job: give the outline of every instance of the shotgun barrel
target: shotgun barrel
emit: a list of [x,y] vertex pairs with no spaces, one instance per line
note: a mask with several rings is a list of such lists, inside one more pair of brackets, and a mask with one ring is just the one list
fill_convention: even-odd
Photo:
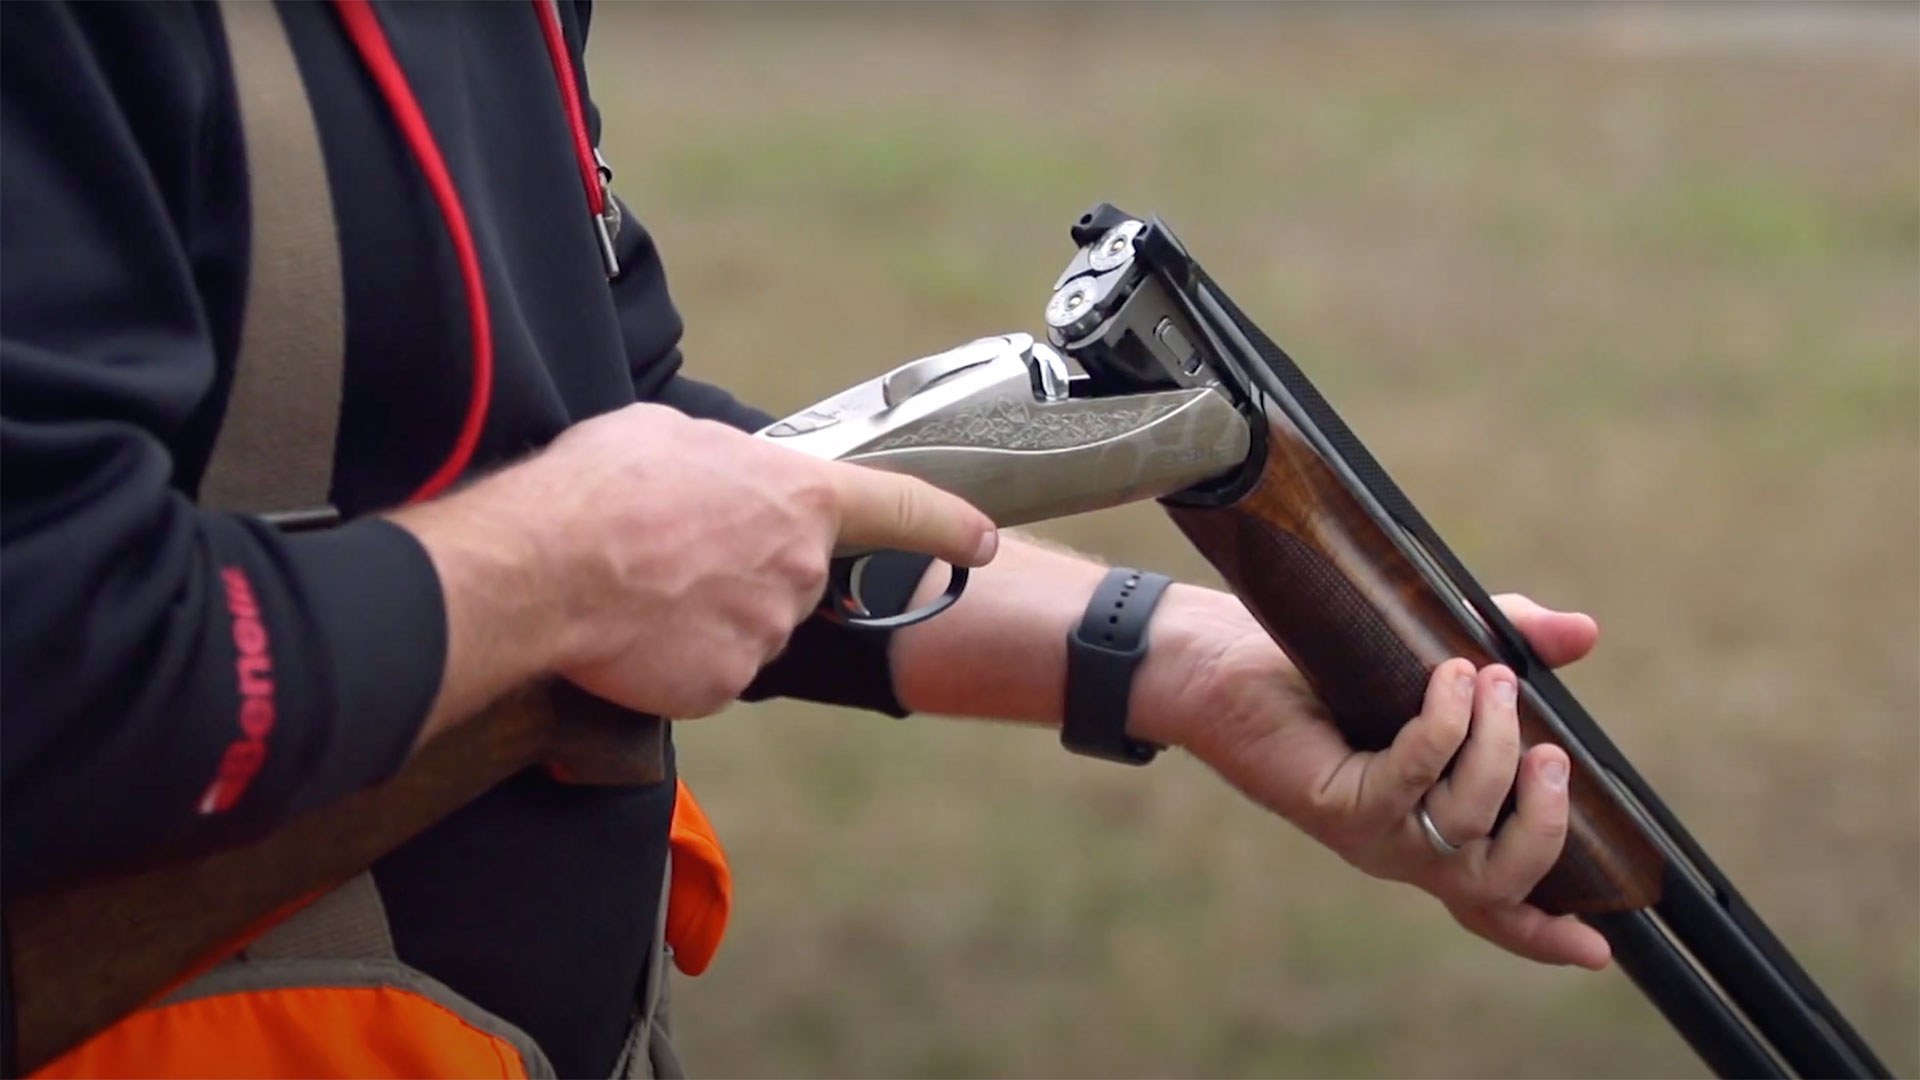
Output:
[[1071,230],[1080,247],[1046,308],[1054,344],[1080,364],[1103,393],[1141,392],[1171,385],[1217,385],[1233,398],[1254,433],[1255,451],[1237,472],[1161,499],[1164,510],[1301,670],[1353,747],[1379,750],[1420,710],[1430,672],[1451,656],[1510,665],[1520,680],[1522,743],[1560,745],[1571,759],[1569,832],[1562,856],[1528,899],[1550,913],[1577,915],[1606,935],[1622,967],[1712,1069],[1722,1076],[1888,1076],[1887,1069],[1516,629],[1290,357],[1236,307],[1160,219],[1142,220],[1103,202]]

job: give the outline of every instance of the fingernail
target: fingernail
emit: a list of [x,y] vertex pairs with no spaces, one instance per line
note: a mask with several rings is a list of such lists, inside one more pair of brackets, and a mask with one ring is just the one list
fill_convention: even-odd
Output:
[[1516,702],[1517,694],[1516,683],[1504,679],[1496,682],[1496,698],[1502,705],[1512,705]]
[[1474,678],[1469,675],[1459,675],[1455,681],[1455,690],[1456,696],[1463,700],[1469,700],[1472,696],[1474,685]]
[[975,565],[984,565],[991,561],[997,550],[998,537],[997,530],[990,529],[983,534],[980,541],[975,554]]
[[1565,761],[1556,758],[1547,762],[1542,768],[1542,776],[1550,787],[1556,790],[1560,790],[1566,787],[1568,775],[1567,765]]

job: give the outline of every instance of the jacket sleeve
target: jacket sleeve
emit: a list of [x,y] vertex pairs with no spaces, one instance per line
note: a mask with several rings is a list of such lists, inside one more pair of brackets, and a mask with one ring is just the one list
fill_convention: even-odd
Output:
[[0,570],[0,802],[5,816],[0,875],[10,896],[68,877],[258,837],[299,812],[389,776],[402,763],[437,690],[445,651],[444,608],[432,564],[408,532],[379,521],[289,538],[251,518],[202,510],[182,490],[199,465],[179,460],[192,432],[212,422],[224,323],[208,310],[222,274],[194,222],[212,218],[209,200],[245,199],[238,178],[224,191],[203,156],[237,146],[229,94],[218,88],[223,53],[186,5],[116,12],[112,30],[88,31],[88,6],[9,5],[0,55]]

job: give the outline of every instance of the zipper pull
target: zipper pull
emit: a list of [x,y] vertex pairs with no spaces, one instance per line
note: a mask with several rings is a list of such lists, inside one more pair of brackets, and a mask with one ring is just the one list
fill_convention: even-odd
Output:
[[598,174],[602,208],[595,221],[596,230],[600,243],[603,265],[609,279],[617,276],[620,269],[614,246],[614,239],[619,232],[622,222],[621,211],[610,190],[610,182],[614,174],[597,147],[593,151]]

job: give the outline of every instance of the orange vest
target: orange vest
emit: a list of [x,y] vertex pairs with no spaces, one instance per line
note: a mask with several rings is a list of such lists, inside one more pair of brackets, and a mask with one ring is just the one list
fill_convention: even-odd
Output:
[[[554,1075],[545,1054],[523,1031],[394,956],[370,876],[363,875],[208,959],[204,968],[158,999],[33,1073],[34,1078],[171,1077],[479,1077],[522,1078]],[[651,981],[664,980],[659,961],[669,955],[680,972],[696,976],[707,968],[724,934],[731,906],[730,870],[710,823],[681,781],[672,818],[667,898]],[[650,993],[616,1076],[656,1076],[650,1051],[658,993]]]

